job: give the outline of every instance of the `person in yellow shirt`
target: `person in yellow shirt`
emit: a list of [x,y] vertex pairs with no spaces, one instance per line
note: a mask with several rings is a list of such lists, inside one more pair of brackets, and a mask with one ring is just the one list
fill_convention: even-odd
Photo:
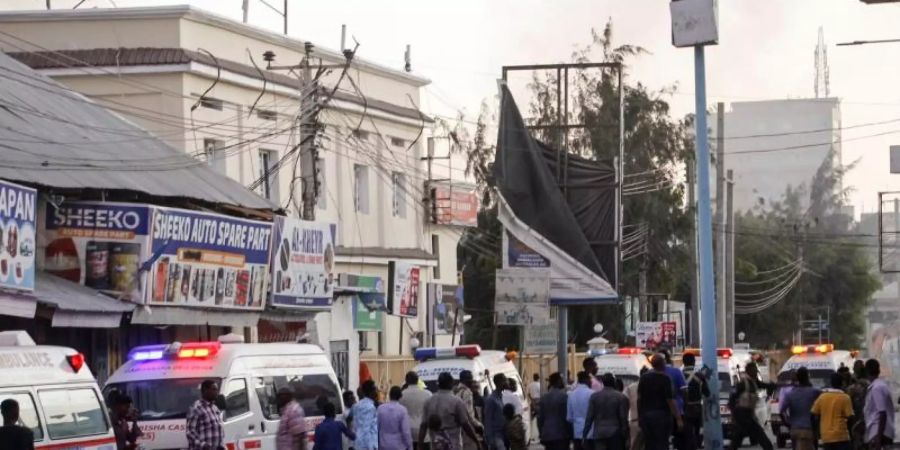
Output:
[[839,373],[833,373],[830,380],[831,388],[824,389],[811,408],[811,413],[819,418],[820,430],[820,437],[823,443],[823,450],[850,450],[851,446],[850,441],[849,424],[852,423],[853,412],[851,398],[841,390],[843,379]]

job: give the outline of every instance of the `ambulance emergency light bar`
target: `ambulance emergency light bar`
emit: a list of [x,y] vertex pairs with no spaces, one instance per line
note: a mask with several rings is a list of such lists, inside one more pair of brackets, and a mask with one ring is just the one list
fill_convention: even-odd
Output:
[[136,361],[149,361],[165,359],[200,359],[210,357],[216,355],[221,346],[221,342],[209,342],[179,343],[177,342],[169,345],[152,345],[135,347],[129,354],[129,360]]
[[797,355],[807,353],[831,353],[834,349],[834,344],[820,344],[818,345],[796,345],[791,347],[791,353]]
[[[717,357],[727,359],[733,357],[733,350],[730,348],[718,348],[716,354],[717,352]],[[701,354],[700,349],[693,348],[691,349],[687,349],[682,353],[687,354],[691,354],[695,356],[700,356]]]
[[479,356],[481,352],[481,349],[479,345],[462,345],[464,346],[438,348],[434,347],[425,347],[416,349],[414,356],[415,360],[420,361],[425,361],[431,359],[439,359],[463,357],[472,358]]

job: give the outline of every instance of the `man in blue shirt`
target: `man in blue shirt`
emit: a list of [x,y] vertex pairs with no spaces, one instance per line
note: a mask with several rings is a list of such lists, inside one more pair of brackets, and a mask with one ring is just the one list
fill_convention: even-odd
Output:
[[567,412],[567,420],[572,424],[574,439],[574,449],[579,450],[590,449],[594,446],[582,441],[583,434],[588,409],[591,396],[594,392],[591,387],[592,381],[592,377],[587,371],[580,371],[577,375],[577,385],[568,397]]
[[314,440],[314,450],[342,450],[343,446],[342,434],[351,440],[356,440],[355,434],[347,428],[344,423],[335,420],[336,413],[336,409],[335,405],[329,402],[323,406],[322,411],[325,417],[324,421],[315,427]]
[[502,392],[507,388],[507,379],[504,374],[499,373],[494,375],[493,379],[494,383],[494,391],[484,399],[485,404],[484,409],[484,428],[486,445],[489,450],[506,450],[505,441],[505,424],[506,420],[503,411]]
[[[683,372],[673,366],[670,352],[667,349],[662,351],[666,362],[665,373],[672,381],[674,398],[679,415],[683,416],[684,412],[684,396],[687,385]],[[676,449],[681,450],[691,450],[685,448],[685,443],[683,438],[682,431],[677,429],[673,429],[673,443]]]

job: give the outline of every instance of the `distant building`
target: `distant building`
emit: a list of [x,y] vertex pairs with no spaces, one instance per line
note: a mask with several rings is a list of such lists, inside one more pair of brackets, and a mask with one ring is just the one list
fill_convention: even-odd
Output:
[[[725,167],[734,171],[735,182],[734,193],[735,211],[747,211],[781,200],[788,187],[795,189],[804,187],[808,190],[819,168],[824,164],[841,165],[841,122],[840,101],[836,98],[820,98],[816,99],[796,99],[738,102],[731,103],[725,114]],[[714,114],[710,121],[711,141],[715,144],[717,119]],[[809,196],[804,194],[802,206],[807,206]]]

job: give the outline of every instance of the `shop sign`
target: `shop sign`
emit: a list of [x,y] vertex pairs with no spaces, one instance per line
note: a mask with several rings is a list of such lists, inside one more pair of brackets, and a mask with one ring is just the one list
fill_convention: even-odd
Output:
[[525,334],[524,337],[524,349],[529,354],[551,354],[557,352],[558,338],[558,324],[543,324],[524,327]]
[[233,309],[263,309],[268,287],[272,227],[270,223],[230,217],[222,215],[171,208],[157,207],[154,214],[151,231],[151,253],[158,256],[149,270],[148,303],[157,304]]
[[0,287],[30,291],[34,289],[35,264],[36,190],[5,181],[0,181]]
[[664,348],[672,349],[676,347],[677,333],[676,321],[649,321],[647,322],[638,322],[636,326],[636,346],[642,348],[653,350]]
[[403,317],[417,317],[418,313],[421,268],[415,265],[400,261],[390,261],[388,270],[389,274],[388,304],[392,315]]
[[44,271],[100,291],[136,300],[142,299],[143,283],[139,277],[139,267],[148,257],[149,238],[148,233],[152,211],[150,206],[122,203],[96,202],[66,202],[57,207],[48,204],[46,211],[45,229],[48,243],[45,249]]
[[435,216],[436,224],[472,227],[478,226],[477,219],[479,202],[477,193],[474,188],[458,185],[437,184],[433,186],[435,206],[436,211]]
[[364,276],[349,274],[340,274],[340,288],[351,298],[354,331],[372,331],[379,332],[383,330],[384,314],[386,307],[386,302],[384,290],[384,283],[382,277]]
[[463,291],[462,286],[442,284],[438,283],[427,283],[427,295],[429,310],[432,315],[431,329],[433,334],[438,335],[448,335],[454,333],[454,328],[457,333],[461,333],[463,329],[462,322],[463,311],[462,307],[463,301]]
[[331,223],[306,221],[280,216],[276,216],[274,224],[274,236],[271,266],[273,271],[272,305],[314,309],[326,309],[331,307],[334,293],[335,237],[336,225]]
[[496,325],[529,326],[549,323],[550,270],[544,269],[509,268],[496,270],[495,299]]

